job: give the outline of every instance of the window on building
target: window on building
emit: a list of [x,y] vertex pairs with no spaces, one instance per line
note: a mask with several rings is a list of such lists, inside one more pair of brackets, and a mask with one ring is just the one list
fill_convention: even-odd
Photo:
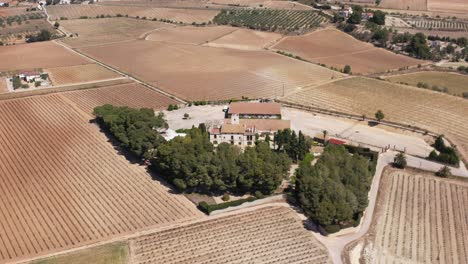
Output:
[[234,141],[230,141],[231,145],[234,145]]
[[217,135],[214,135],[215,140],[217,137]]
[[243,143],[240,142],[237,144],[241,145]]
[[234,136],[231,136],[231,140],[234,140]]

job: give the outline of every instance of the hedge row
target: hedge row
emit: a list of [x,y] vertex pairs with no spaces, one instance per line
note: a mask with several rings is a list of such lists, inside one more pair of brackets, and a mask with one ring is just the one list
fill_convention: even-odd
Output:
[[209,215],[212,212],[218,210],[225,209],[229,207],[239,206],[240,205],[246,202],[251,202],[256,200],[258,198],[253,197],[249,197],[249,198],[232,201],[219,204],[215,204],[211,205],[203,201],[199,203],[198,208],[205,213]]

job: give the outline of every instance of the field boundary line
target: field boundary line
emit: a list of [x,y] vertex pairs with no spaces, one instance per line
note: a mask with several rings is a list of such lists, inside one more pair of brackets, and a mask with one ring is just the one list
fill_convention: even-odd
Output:
[[180,102],[181,103],[185,105],[186,101],[176,96],[166,92],[156,87],[134,77],[117,69],[99,61],[79,51],[72,48],[71,48],[63,43],[59,43],[55,41],[58,44],[75,53],[96,63],[97,64],[102,66],[123,76],[127,78],[144,86],[153,90],[170,98]]

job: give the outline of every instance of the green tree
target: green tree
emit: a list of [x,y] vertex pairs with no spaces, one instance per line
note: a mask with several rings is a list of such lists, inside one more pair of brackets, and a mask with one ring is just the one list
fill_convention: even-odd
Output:
[[406,51],[416,57],[422,59],[431,59],[432,57],[429,46],[427,44],[426,36],[422,33],[416,33],[411,39],[409,44],[406,47]]
[[445,178],[450,177],[452,175],[451,172],[450,168],[447,166],[442,167],[439,171],[438,171],[434,174],[437,176]]
[[378,121],[380,123],[385,117],[384,113],[380,110],[379,110],[375,113],[375,117]]
[[343,73],[350,74],[351,74],[351,66],[349,65],[345,65],[344,70],[343,68]]
[[353,14],[348,18],[347,22],[351,24],[360,24],[361,22],[361,15],[362,13],[355,10],[354,10]]
[[60,27],[59,21],[58,23],[57,20],[54,24],[54,28],[57,29]]
[[385,21],[386,13],[382,11],[378,10],[375,10],[373,16],[371,19],[368,20],[379,25],[385,25]]
[[398,168],[402,169],[406,168],[407,164],[407,162],[406,157],[404,153],[399,153],[395,155],[394,160],[394,166]]

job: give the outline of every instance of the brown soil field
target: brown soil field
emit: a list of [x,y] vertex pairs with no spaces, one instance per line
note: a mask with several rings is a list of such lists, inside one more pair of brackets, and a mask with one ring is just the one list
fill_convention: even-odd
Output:
[[383,49],[374,47],[372,44],[362,42],[345,33],[335,29],[330,28],[313,32],[308,35],[287,37],[272,47],[275,49],[282,50],[297,55],[305,59],[316,63],[320,63],[338,68],[343,69],[345,65],[350,65],[353,73],[366,74],[387,71],[420,64],[425,62],[401,55],[398,55]]
[[134,254],[133,259],[135,264],[184,264],[195,263],[199,264],[218,263],[232,264],[237,263],[275,263],[280,264],[319,263],[331,263],[326,250],[313,236],[310,231],[305,230],[301,221],[290,208],[279,206],[270,206],[229,216],[221,217],[141,237],[130,242],[131,250]]
[[468,13],[468,2],[465,0],[427,0],[428,2],[428,10],[433,11],[451,12],[456,13]]
[[314,9],[310,6],[304,5],[297,2],[287,1],[266,1],[262,3],[262,4],[264,8],[277,9],[299,10],[311,10]]
[[207,0],[127,0],[123,1],[117,0],[118,1],[112,0],[103,0],[99,1],[99,5],[117,5],[140,6],[162,7],[171,8],[206,8],[206,6],[210,7],[214,6]]
[[121,6],[99,5],[93,4],[95,5],[56,5],[47,7],[48,12],[52,20],[62,17],[66,17],[69,19],[76,19],[82,16],[87,16],[93,18],[101,14],[115,16],[118,14],[134,17],[138,16],[141,17],[145,17],[149,19],[155,18],[160,19],[166,19],[177,22],[190,23],[194,22],[198,23],[209,22],[220,12],[216,10],[190,9],[153,8],[148,7],[126,6]]
[[238,29],[238,30],[217,39],[206,44],[206,46],[228,48],[246,50],[259,50],[270,46],[283,37],[281,34],[251,30],[247,29]]
[[419,83],[426,83],[431,87],[436,85],[440,88],[448,88],[450,94],[461,95],[465,92],[468,92],[468,75],[464,75],[456,73],[445,72],[427,71],[422,71],[424,72],[419,72],[400,75],[390,76],[385,78],[393,82],[399,83],[403,83],[415,86]]
[[266,51],[246,51],[189,45],[167,44],[159,42],[145,41],[137,41],[116,43],[111,45],[102,45],[82,48],[81,51],[109,65],[156,86],[167,92],[188,100],[215,100],[237,98],[244,96],[251,98],[266,97],[271,98],[288,93],[308,84],[316,84],[344,76],[339,73],[310,63],[304,62]]
[[26,13],[26,7],[10,7],[6,8],[0,8],[0,17],[8,16],[12,16],[19,15]]
[[128,18],[103,18],[101,19],[89,19],[67,20],[60,21],[61,26],[69,32],[78,34],[78,38],[67,38],[63,40],[64,43],[75,48],[83,46],[122,41],[136,39],[145,34],[154,30],[167,27],[174,27],[174,25],[152,21],[132,19]]
[[4,93],[8,92],[6,80],[6,78],[2,77],[0,77],[0,94],[3,93]]
[[152,108],[158,110],[166,109],[169,104],[177,104],[177,101],[156,92],[150,89],[135,83],[125,84],[93,89],[87,89],[61,93],[62,97],[63,96],[73,103],[79,109],[91,115],[95,107],[107,104],[111,104],[117,106],[126,106],[134,108]]
[[20,99],[0,101],[0,133],[0,245],[0,263],[15,261],[23,258],[47,254],[104,240],[152,227],[159,227],[203,217],[194,205],[181,195],[171,194],[168,189],[158,181],[151,179],[144,166],[129,163],[124,156],[120,155],[108,139],[95,124],[90,123],[91,116],[81,111],[61,94],[37,96]]
[[379,7],[384,8],[392,9],[411,10],[420,10],[422,11],[427,10],[427,2],[431,0],[382,0],[380,4],[379,3]]
[[0,47],[0,61],[9,62],[0,64],[0,71],[30,70],[37,68],[47,68],[71,66],[91,63],[92,62],[69,51],[65,48],[51,41],[39,42],[20,45],[4,46]]
[[354,263],[448,263],[468,263],[468,186],[467,182],[437,178],[431,173],[408,170],[403,170],[386,169],[382,177],[377,202],[378,206],[369,231],[364,237],[348,246],[348,253],[355,251]]
[[122,76],[101,66],[97,64],[87,64],[85,65],[81,65],[44,69],[45,72],[48,73],[53,85],[64,85],[68,84],[86,82],[99,81],[103,80],[117,78]]
[[146,40],[155,41],[159,41],[172,43],[189,44],[202,44],[219,38],[236,30],[235,28],[224,26],[197,27],[191,26],[182,26],[184,27],[169,28],[161,29],[150,34],[146,38]]
[[316,87],[306,88],[302,91],[282,99],[289,102],[357,115],[365,115],[372,118],[378,109],[382,110],[385,115],[385,120],[397,122],[426,129],[438,133],[446,135],[454,144],[467,161],[468,159],[468,116],[468,101],[462,98],[431,91],[419,88],[396,84],[390,82],[360,77],[355,77]]

